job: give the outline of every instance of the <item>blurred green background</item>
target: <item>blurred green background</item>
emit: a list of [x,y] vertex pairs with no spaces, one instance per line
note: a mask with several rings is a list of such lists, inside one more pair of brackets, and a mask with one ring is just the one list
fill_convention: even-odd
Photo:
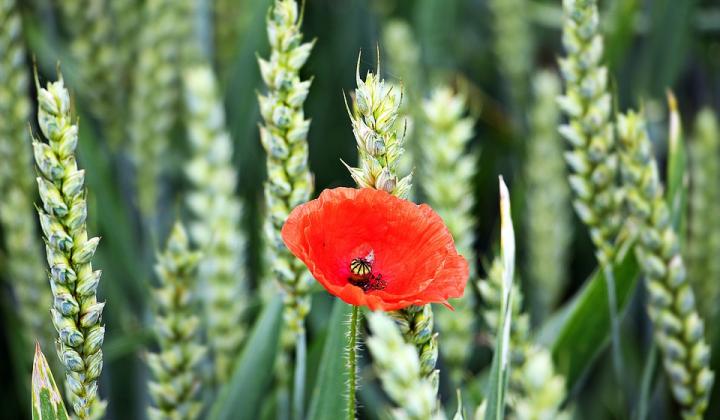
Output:
[[[482,261],[491,259],[497,235],[497,175],[504,175],[513,192],[518,248],[522,262],[523,246],[522,162],[527,137],[521,127],[531,104],[511,98],[512,83],[501,70],[495,44],[495,17],[485,0],[306,0],[303,29],[306,39],[318,39],[302,75],[315,78],[304,111],[313,120],[309,134],[311,167],[316,177],[316,190],[354,184],[340,160],[356,162],[355,146],[343,96],[354,89],[357,58],[362,50],[361,71],[374,68],[376,47],[386,54],[381,35],[384,26],[390,19],[401,19],[410,24],[422,53],[418,71],[424,96],[438,83],[449,83],[467,94],[472,115],[478,119],[473,145],[480,148],[475,181],[476,250]],[[104,317],[107,327],[101,394],[109,400],[109,419],[142,418],[148,400],[142,354],[153,338],[148,327],[148,289],[151,283],[152,247],[142,230],[133,197],[131,163],[127,154],[110,147],[97,120],[81,98],[75,104],[81,118],[80,163],[88,172],[90,230],[103,238],[96,259],[104,274],[99,293],[108,303]],[[666,124],[665,90],[672,89],[677,95],[686,129],[702,105],[720,109],[720,3],[716,0],[607,0],[601,2],[607,61],[619,108],[642,107],[649,117],[660,160],[664,159]],[[218,21],[213,0],[195,0],[199,11],[195,17],[195,31],[222,80],[229,127],[236,145],[235,159],[240,175],[239,193],[246,201],[245,225],[251,238],[248,250],[253,285],[260,279],[260,216],[263,204],[264,155],[258,136],[259,114],[255,92],[262,88],[255,54],[268,55],[264,20],[269,0],[237,0],[224,18],[234,23],[235,41],[218,45],[213,34]],[[55,63],[60,61],[73,96],[82,98],[82,90],[94,87],[74,83],[73,73],[89,63],[77,62],[69,51],[67,34],[52,0],[20,0],[28,52],[27,68],[30,73],[35,58],[43,80],[55,78]],[[29,401],[24,393],[30,377],[16,368],[19,355],[17,321],[11,300],[2,299],[0,343],[0,418],[14,419],[28,416]],[[556,66],[556,58],[562,54],[560,27],[562,16],[560,1],[532,0],[523,9],[531,40],[530,73]],[[609,357],[604,354],[578,386],[568,392],[578,418],[627,418],[609,378]],[[650,343],[650,329],[641,300],[643,290],[639,287],[623,323],[627,383],[623,389],[637,389]],[[585,228],[575,220],[567,298],[577,290],[596,265]],[[317,363],[332,301],[326,294],[317,294],[309,321],[311,363]],[[186,185],[179,171],[163,180],[163,233],[180,211],[179,197]],[[650,419],[674,418],[672,404],[659,373],[654,390]],[[362,415],[371,419],[378,386],[366,384]],[[169,158],[171,167],[179,167],[185,157],[181,129]],[[472,358],[475,369],[488,363],[491,351],[482,347]],[[400,81],[407,77],[384,65],[392,59],[382,57],[383,75]],[[720,415],[719,398],[714,396],[708,419]],[[443,399],[454,402],[454,391],[443,388]],[[9,293],[10,286],[4,281],[1,290]],[[718,329],[708,321],[708,330]]]

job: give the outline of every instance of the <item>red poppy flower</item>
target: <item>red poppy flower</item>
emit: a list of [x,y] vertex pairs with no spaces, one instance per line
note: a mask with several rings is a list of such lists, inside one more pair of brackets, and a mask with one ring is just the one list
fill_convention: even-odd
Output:
[[282,237],[291,252],[305,263],[315,278],[332,294],[353,305],[365,305],[374,310],[397,310],[408,306],[439,302],[451,307],[446,299],[462,297],[469,274],[467,261],[457,253],[452,237],[439,215],[426,205],[418,205],[375,189],[336,188],[323,191],[319,198],[296,207],[291,213],[282,229]]

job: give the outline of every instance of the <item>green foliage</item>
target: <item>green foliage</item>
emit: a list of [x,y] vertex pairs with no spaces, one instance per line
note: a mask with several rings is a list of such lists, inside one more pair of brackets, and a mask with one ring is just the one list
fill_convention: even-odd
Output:
[[498,62],[498,69],[504,80],[511,103],[514,108],[513,112],[520,112],[519,108],[525,103],[529,93],[529,77],[532,67],[534,48],[531,32],[531,23],[529,17],[529,0],[489,0],[488,5],[493,16],[494,42],[494,49],[495,57]]
[[278,337],[280,332],[282,305],[281,300],[277,299],[264,307],[256,322],[243,350],[235,364],[235,368],[229,381],[213,405],[209,415],[210,419],[226,420],[233,419],[254,419],[272,377],[268,372],[272,372],[272,367],[278,352]]
[[512,344],[510,340],[512,324],[513,300],[512,286],[513,282],[515,265],[515,237],[511,214],[509,192],[501,176],[500,179],[501,245],[502,273],[502,286],[500,290],[499,321],[497,325],[494,354],[489,376],[485,415],[486,420],[499,420],[504,419],[506,395],[511,366],[511,356]]
[[44,355],[41,350],[40,345],[36,344],[32,373],[32,420],[66,420],[69,418],[61,395],[56,384],[50,368]]
[[342,418],[346,415],[345,410],[347,405],[345,399],[349,397],[339,398],[327,398],[327,395],[335,395],[339,390],[344,388],[347,381],[346,362],[343,352],[346,347],[345,324],[350,316],[352,307],[337,299],[333,305],[333,309],[328,321],[329,325],[329,330],[326,336],[321,358],[322,363],[317,374],[317,381],[312,393],[312,398],[308,413],[308,418],[319,420],[332,420]]
[[681,243],[683,242],[681,233],[685,232],[686,228],[688,193],[688,178],[687,174],[688,162],[683,130],[681,124],[681,120],[675,97],[672,93],[668,93],[669,114],[669,140],[667,169],[668,187],[666,195],[666,200],[671,211],[674,229],[681,237]]
[[[546,322],[548,333],[550,345],[556,365],[561,373],[567,378],[568,388],[572,388],[602,352],[609,340],[611,325],[611,312],[608,306],[608,293],[604,270],[596,269],[577,294],[552,318]],[[613,274],[616,281],[616,301],[618,305],[618,310],[621,314],[626,307],[636,286],[639,272],[638,264],[632,252],[622,251],[613,267]]]
[[[111,8],[111,1],[98,0],[88,4],[77,0],[58,1],[62,13],[63,25],[70,38],[70,55],[80,64],[76,87],[80,89],[81,96],[87,101],[94,116],[107,126],[107,134],[116,145],[125,138],[125,128],[117,116],[124,111],[124,89],[119,88],[126,75],[126,60],[130,58],[116,53],[118,37],[115,32],[114,11],[123,12],[124,5],[126,13],[129,0],[118,0],[115,9]],[[93,89],[86,88],[93,85]]]

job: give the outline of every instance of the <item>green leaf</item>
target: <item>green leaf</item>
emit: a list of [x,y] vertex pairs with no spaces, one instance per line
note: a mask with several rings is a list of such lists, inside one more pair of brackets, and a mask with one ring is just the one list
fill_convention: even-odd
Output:
[[[573,387],[609,342],[610,322],[607,300],[607,292],[604,274],[598,268],[575,297],[543,325],[540,340],[550,346],[557,367],[566,378],[569,390]],[[674,225],[681,230],[684,223],[686,203],[686,155],[683,138],[676,106],[670,100],[671,116],[668,168],[668,202],[670,206]],[[630,252],[632,244],[628,243],[623,246],[613,269],[616,282],[616,294],[619,312],[622,313],[628,302],[639,278],[639,268],[634,252]]]
[[236,363],[235,369],[229,383],[225,385],[210,412],[210,419],[230,420],[255,419],[257,415],[256,410],[261,406],[261,402],[273,377],[272,372],[278,349],[278,338],[280,333],[282,305],[281,299],[277,299],[265,306],[254,326],[252,333]]
[[668,91],[668,102],[670,114],[669,129],[668,159],[667,166],[667,195],[666,199],[672,214],[673,225],[678,236],[682,240],[684,237],[687,200],[687,193],[689,181],[686,170],[687,168],[687,158],[684,137],[676,100],[672,93]]
[[59,392],[50,368],[45,357],[40,348],[39,344],[36,344],[35,355],[33,364],[32,381],[32,420],[68,420],[68,415],[61,395]]
[[[541,334],[542,341],[550,347],[558,371],[566,378],[568,389],[572,388],[608,344],[610,335],[610,313],[608,303],[607,283],[602,269],[596,269],[584,286],[569,303],[559,310],[556,316],[549,319],[546,323]],[[639,269],[634,252],[630,252],[630,244],[624,244],[613,269],[616,286],[616,300],[618,307],[618,314],[621,316],[636,286],[639,275]]]
[[316,420],[331,420],[345,417],[346,406],[344,398],[338,398],[338,393],[345,389],[347,380],[347,375],[345,363],[346,331],[346,324],[352,310],[352,306],[336,299],[330,317],[328,331],[321,357],[322,362],[319,369],[317,381],[313,389],[308,418]]
[[502,177],[500,178],[501,249],[503,264],[503,284],[501,308],[502,312],[496,335],[497,339],[488,382],[487,405],[485,420],[498,420],[504,418],[505,406],[505,399],[510,367],[510,336],[512,308],[512,283],[514,275],[515,257],[515,241],[510,206],[509,193]]

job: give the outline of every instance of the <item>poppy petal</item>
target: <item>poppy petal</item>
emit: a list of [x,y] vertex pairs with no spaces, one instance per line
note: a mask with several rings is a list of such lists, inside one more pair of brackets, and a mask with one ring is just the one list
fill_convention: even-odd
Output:
[[[299,206],[292,211],[282,230],[282,237],[289,250],[306,264],[312,275],[332,294],[351,304],[367,306],[374,310],[395,310],[411,305],[419,305],[434,302],[446,304],[448,299],[462,296],[468,276],[467,262],[457,252],[451,235],[439,215],[426,205],[417,205],[379,190],[368,189],[336,188],[323,191],[319,198]],[[351,261],[372,255],[371,273],[359,279],[350,271]]]

